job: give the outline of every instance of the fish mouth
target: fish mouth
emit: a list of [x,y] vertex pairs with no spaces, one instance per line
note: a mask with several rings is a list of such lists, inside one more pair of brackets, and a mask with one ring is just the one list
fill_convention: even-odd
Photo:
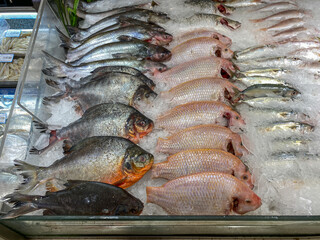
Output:
[[147,128],[147,129],[142,132],[139,132],[138,135],[140,139],[144,137],[150,133],[153,129],[154,128],[154,124],[152,121]]
[[234,30],[238,29],[241,25],[242,24],[234,21],[233,23],[229,22],[226,18],[222,18],[219,20],[221,24],[227,27],[232,30]]

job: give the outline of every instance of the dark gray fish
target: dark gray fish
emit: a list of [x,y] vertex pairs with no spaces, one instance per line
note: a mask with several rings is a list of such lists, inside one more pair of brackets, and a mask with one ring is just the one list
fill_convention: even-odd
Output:
[[60,60],[43,51],[46,58],[50,63],[54,65],[53,67],[43,69],[42,71],[45,75],[55,77],[62,78],[66,77],[70,79],[77,80],[83,77],[90,76],[91,72],[100,67],[113,66],[121,66],[134,68],[138,70],[143,73],[149,72],[152,76],[155,72],[162,72],[167,70],[166,65],[158,62],[154,62],[147,60],[140,60],[133,58],[123,58],[111,59],[83,64],[79,66],[74,66],[67,64]]
[[54,95],[43,99],[43,105],[50,105],[58,102],[62,99],[69,99],[74,101],[77,103],[77,107],[80,111],[84,111],[89,108],[102,103],[117,102],[136,107],[142,110],[156,98],[157,94],[137,77],[128,74],[118,73],[108,73],[93,81],[87,83],[78,88],[74,88],[68,87],[66,91]]
[[73,31],[72,39],[79,41],[82,39],[85,39],[96,33],[97,33],[106,28],[118,23],[119,17],[127,17],[144,21],[157,22],[162,23],[167,22],[170,18],[165,13],[155,12],[151,10],[143,9],[135,9],[116,14],[102,19],[95,24],[91,26],[88,28],[82,29],[84,28],[79,28],[78,31]]
[[[60,129],[50,131],[50,141],[48,146],[40,150],[33,148],[30,152],[34,154],[41,154],[49,149],[59,141],[66,140],[64,148],[65,152],[69,151],[70,146],[75,144],[84,138],[95,136],[113,136],[122,137],[130,140],[135,143],[138,143],[140,139],[147,135],[153,129],[154,125],[153,121],[142,114],[132,107],[118,103],[104,103],[92,107],[86,110],[81,118],[72,123],[67,126]],[[39,122],[35,122],[35,126],[36,128],[46,132],[48,131],[48,126]]]
[[154,82],[139,71],[135,69],[130,67],[118,66],[108,66],[106,67],[102,67],[97,69],[92,72],[92,74],[79,80],[78,81],[66,78],[48,79],[46,79],[46,82],[49,86],[60,89],[64,91],[66,90],[66,84],[72,87],[72,88],[76,88],[85,84],[91,81],[94,81],[100,77],[108,73],[113,72],[127,74],[137,77],[147,85],[153,90],[156,86]]
[[93,49],[87,53],[83,56],[76,53],[74,55],[68,54],[68,57],[65,62],[70,64],[74,66],[78,66],[84,63],[86,63],[103,60],[115,58],[128,57],[132,57],[142,59],[148,59],[157,62],[162,62],[171,59],[171,52],[165,48],[161,46],[154,45],[140,40],[135,38],[124,36],[119,37],[120,42],[115,42],[106,44]]
[[14,209],[1,218],[7,219],[18,217],[18,216],[41,209],[46,209],[43,214],[46,215],[124,215],[140,215],[144,207],[142,202],[121,188],[109,184],[98,182],[70,180],[65,184],[66,189],[52,193],[48,191],[45,196],[35,195],[26,195],[19,193],[14,193],[6,196],[8,203],[14,203]]

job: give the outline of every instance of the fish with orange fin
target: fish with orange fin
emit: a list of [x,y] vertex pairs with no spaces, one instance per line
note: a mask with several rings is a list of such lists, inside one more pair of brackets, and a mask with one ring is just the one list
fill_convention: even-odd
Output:
[[260,197],[255,194],[247,185],[231,175],[223,173],[205,172],[182,177],[170,181],[160,187],[146,187],[147,197],[147,203],[153,203],[160,206],[171,215],[228,215],[234,212],[240,214],[244,214],[248,212],[253,211],[260,207],[262,203]]
[[[72,145],[87,137],[98,136],[113,136],[122,137],[130,140],[135,143],[138,143],[140,138],[142,138],[150,132],[152,131],[154,125],[152,120],[148,118],[132,107],[118,103],[103,103],[95,106],[85,111],[85,112],[81,118],[58,130],[51,131],[50,134],[49,145],[43,149],[32,148],[29,153],[36,154],[40,154],[48,150],[59,141],[64,140],[65,142],[64,151],[68,150],[68,145]],[[46,131],[48,126],[40,123],[36,123],[36,128]]]
[[205,148],[210,149],[218,149],[226,151],[234,154],[235,156],[240,157],[246,154],[248,154],[248,150],[242,145],[242,141],[240,136],[232,131],[228,128],[217,125],[211,124],[207,125],[201,125],[193,127],[188,128],[180,131],[172,135],[166,139],[160,138],[159,137],[156,149],[159,152],[167,153],[171,154],[190,149],[201,149]]
[[[17,188],[21,192],[28,192],[41,184],[45,184],[49,181],[58,179],[61,182],[65,182],[70,179],[77,180],[102,182],[114,185],[123,188],[129,187],[142,178],[147,171],[151,168],[154,159],[153,155],[147,152],[127,139],[117,137],[103,136],[97,137],[98,136],[84,139],[70,149],[69,154],[60,159],[56,160],[53,164],[47,167],[40,167],[29,164],[23,161],[15,161],[16,168],[24,178],[24,183]],[[51,189],[55,189],[55,186],[51,186]]]

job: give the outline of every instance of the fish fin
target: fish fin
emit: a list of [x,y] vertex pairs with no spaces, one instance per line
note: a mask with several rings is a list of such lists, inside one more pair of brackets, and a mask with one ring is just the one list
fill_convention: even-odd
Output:
[[66,93],[67,92],[61,92],[59,93],[51,96],[45,97],[43,98],[42,103],[43,105],[47,106],[52,104],[53,103],[59,103],[61,99],[65,98],[67,96]]
[[63,143],[63,150],[64,150],[63,154],[70,154],[72,152],[72,148],[73,144],[71,140],[64,140]]
[[61,41],[60,47],[69,48],[74,48],[76,47],[72,44],[72,40],[69,37],[64,34],[56,27],[56,30]]
[[128,58],[133,57],[133,55],[129,53],[116,53],[111,55],[113,56],[111,57],[118,58]]
[[86,19],[86,14],[87,16],[86,12],[82,11],[81,9],[77,9],[76,14],[79,18]]
[[80,29],[76,27],[68,25],[66,26],[68,33],[69,31],[70,37],[71,35],[71,39],[72,39],[74,35],[78,34],[80,31]]
[[35,154],[39,155],[47,151],[53,146],[55,145],[55,143],[59,141],[57,137],[57,130],[51,130],[50,133],[49,141],[49,145],[46,147],[42,149],[37,149],[34,147],[32,147],[29,151],[30,154]]
[[17,190],[21,192],[28,192],[33,189],[39,185],[38,175],[39,171],[41,168],[40,167],[29,164],[23,161],[18,160],[14,160],[15,168],[17,170],[21,173],[19,174],[22,175],[24,179],[24,182],[21,184],[20,185]]
[[156,194],[155,194],[158,188],[161,188],[159,187],[148,187],[147,185],[146,189],[147,201],[145,202],[150,203],[155,203]]
[[65,63],[59,59],[58,59],[54,57],[48,53],[42,50],[43,53],[46,59],[47,60],[52,64],[56,65],[55,66],[50,68],[42,69],[42,72],[46,75],[51,76],[62,77],[66,77],[66,69],[69,69],[74,68],[70,65]]
[[152,7],[156,6],[160,6],[159,5],[156,1],[152,1],[151,4]]
[[34,211],[38,210],[39,208],[36,203],[35,200],[36,197],[40,197],[42,196],[37,196],[21,194],[21,193],[16,192],[3,197],[7,199],[9,203],[14,203],[14,205],[13,209],[3,216],[0,218],[4,219],[8,219],[17,217]]
[[59,83],[56,81],[55,80],[46,78],[45,81],[47,85],[56,89],[61,89],[59,87]]
[[41,130],[41,133],[43,133],[47,132],[48,128],[48,124],[46,124],[42,122],[34,120],[33,121],[35,128]]

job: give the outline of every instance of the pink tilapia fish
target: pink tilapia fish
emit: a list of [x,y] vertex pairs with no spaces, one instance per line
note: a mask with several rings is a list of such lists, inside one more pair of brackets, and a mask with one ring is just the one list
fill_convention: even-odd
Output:
[[305,21],[303,19],[299,18],[289,18],[291,19],[287,19],[269,27],[260,29],[260,30],[265,31],[271,31],[275,32],[284,31],[294,28],[303,26],[305,23]]
[[270,3],[256,10],[252,10],[255,11],[265,12],[272,11],[281,11],[293,9],[297,9],[298,5],[297,7],[296,3],[283,1],[282,2],[278,2]]
[[213,56],[214,57],[219,57],[229,59],[233,56],[233,52],[225,45],[218,40],[208,37],[200,37],[198,38],[191,39],[182,43],[175,47],[171,51],[172,55],[171,59],[169,63],[173,66],[186,62],[200,58],[205,57]]
[[218,40],[222,43],[226,45],[228,47],[230,47],[232,43],[232,40],[228,37],[217,32],[212,31],[204,28],[199,28],[201,29],[196,29],[192,31],[186,32],[176,37],[174,42],[170,43],[170,46],[173,47],[176,45],[177,45],[182,42],[184,42],[191,39],[202,37],[209,37]]
[[226,59],[215,57],[204,57],[181,64],[174,67],[168,70],[164,73],[156,72],[154,76],[155,76],[154,80],[160,82],[166,82],[169,86],[173,87],[179,84],[195,79],[199,78],[214,77],[219,77],[230,78],[236,70],[232,62]]
[[153,203],[160,206],[171,215],[228,215],[233,212],[240,214],[244,214],[248,212],[253,211],[260,207],[262,203],[260,197],[255,194],[247,185],[231,175],[223,173],[216,173],[209,172],[205,173],[200,173],[182,177],[170,181],[160,187],[146,187],[147,197],[147,203]]
[[252,182],[251,175],[247,167],[243,164],[241,160],[230,153],[221,150],[213,149],[196,149],[192,150],[188,150],[180,152],[168,157],[166,161],[153,165],[152,172],[152,178],[164,178],[170,180],[172,180],[180,177],[198,173],[207,172],[217,172],[226,173],[234,176],[247,185],[252,190],[254,186]]
[[244,121],[238,113],[234,111],[231,107],[223,103],[216,101],[200,101],[198,102],[193,102],[178,106],[172,109],[161,116],[157,119],[156,124],[156,128],[163,128],[170,132],[175,132],[189,127],[206,124],[215,124],[223,126],[234,127],[238,130],[241,126],[245,125]]
[[168,101],[170,105],[175,106],[186,103],[196,101],[218,101],[228,103],[232,99],[235,94],[236,90],[239,90],[238,87],[233,84],[227,80],[222,78],[200,78],[202,79],[197,79],[186,82],[181,84],[169,90],[170,91],[161,92],[160,97]]
[[279,12],[267,17],[259,19],[251,19],[250,21],[257,23],[259,22],[268,21],[282,21],[286,19],[293,18],[303,18],[307,13],[308,15],[307,11],[301,10],[287,10],[285,11]]
[[226,151],[232,153],[237,156],[240,157],[248,153],[247,149],[242,145],[241,138],[238,134],[233,132],[228,128],[222,126],[211,124],[206,125],[201,125],[185,129],[178,132],[165,139],[159,137],[156,149],[159,152],[167,153],[172,154],[176,153],[180,151],[191,149],[202,149],[206,148],[211,149],[218,149]]

